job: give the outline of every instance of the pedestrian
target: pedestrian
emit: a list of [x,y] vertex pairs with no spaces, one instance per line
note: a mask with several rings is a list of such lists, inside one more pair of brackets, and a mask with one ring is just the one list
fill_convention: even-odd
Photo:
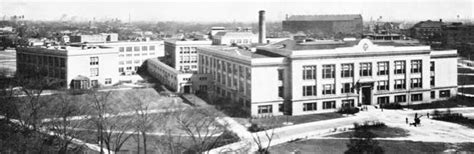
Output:
[[415,113],[415,120],[418,116],[417,115],[419,114]]
[[429,118],[429,111],[427,114],[427,118]]
[[406,117],[406,124],[409,124],[408,119],[408,117]]

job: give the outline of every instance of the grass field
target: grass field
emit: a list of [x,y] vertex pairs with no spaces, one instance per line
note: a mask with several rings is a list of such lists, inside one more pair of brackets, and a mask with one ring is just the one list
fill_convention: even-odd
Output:
[[[429,142],[398,141],[378,140],[379,144],[384,150],[386,154],[396,154],[400,153],[407,154],[432,153],[441,153],[449,149],[454,149],[458,151],[463,151],[474,152],[474,143],[451,143]],[[301,153],[344,153],[347,149],[346,144],[348,143],[348,139],[315,139],[313,140],[307,140],[281,144],[271,147],[270,153],[288,153],[297,151]]]
[[458,73],[474,73],[474,70],[466,68],[458,68]]
[[474,105],[474,98],[466,97],[462,96],[458,96],[448,100],[438,101],[430,103],[419,104],[406,106],[403,107],[410,108],[415,110],[428,109],[443,108],[462,107],[466,107],[464,106],[473,107]]
[[[393,127],[385,127],[381,128],[372,128],[368,130],[373,133],[379,138],[387,138],[404,137],[409,136],[408,131],[405,130],[401,128]],[[349,132],[345,132],[337,134],[327,136],[327,137],[342,138],[350,138],[354,131],[347,131]]]
[[[344,117],[341,114],[337,113],[323,113],[321,114],[302,115],[300,116],[277,116],[262,118],[255,119],[251,119],[251,122],[259,125],[264,127],[271,128],[282,127],[284,122],[288,121],[293,123],[294,124],[299,124],[318,121],[333,119]],[[235,119],[240,123],[243,125],[249,124],[249,119],[241,118],[233,118]]]
[[470,94],[474,94],[474,88],[460,88],[459,87],[458,92]]

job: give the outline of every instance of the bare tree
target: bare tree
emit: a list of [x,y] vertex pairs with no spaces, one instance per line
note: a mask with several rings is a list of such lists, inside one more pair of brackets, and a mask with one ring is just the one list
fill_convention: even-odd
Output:
[[[133,130],[132,119],[127,117],[118,115],[117,111],[116,111],[111,108],[112,104],[110,103],[109,98],[111,96],[111,92],[103,92],[91,91],[90,94],[92,96],[91,101],[92,113],[93,117],[90,119],[93,123],[96,130],[97,128],[97,136],[100,147],[105,147],[106,147],[109,152],[113,150],[113,151],[118,152],[126,141],[134,134],[126,132],[132,130]],[[104,153],[103,149],[101,148],[100,153]]]
[[175,118],[177,123],[177,128],[181,131],[189,138],[190,144],[186,147],[189,151],[196,152],[200,153],[216,147],[222,143],[226,141],[229,137],[227,133],[231,132],[227,130],[228,124],[222,125],[216,122],[217,113],[211,111],[206,109],[194,108],[185,110],[176,114]]
[[81,127],[84,124],[82,120],[74,120],[70,118],[74,116],[86,114],[87,109],[85,105],[75,100],[75,97],[66,92],[66,93],[57,94],[56,97],[57,101],[51,101],[48,113],[51,118],[44,120],[45,125],[48,129],[53,131],[58,138],[57,140],[58,148],[58,153],[67,153],[69,149],[68,148],[71,143],[72,145],[72,140],[79,137],[79,133],[76,129]]

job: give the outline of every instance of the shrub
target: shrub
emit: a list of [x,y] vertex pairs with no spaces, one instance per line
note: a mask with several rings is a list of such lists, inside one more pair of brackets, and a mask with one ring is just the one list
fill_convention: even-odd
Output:
[[387,109],[401,109],[404,107],[398,103],[387,103],[389,104],[385,104],[381,106],[382,108]]
[[248,131],[253,132],[257,132],[265,130],[265,128],[261,127],[257,124],[256,123],[252,123],[250,127],[249,126]]
[[366,129],[370,129],[383,128],[387,126],[382,122],[378,121],[366,121],[362,124],[356,123],[354,123],[354,128],[355,130]]
[[355,107],[352,107],[347,106],[340,108],[338,111],[338,113],[343,114],[354,114],[359,112],[359,109]]

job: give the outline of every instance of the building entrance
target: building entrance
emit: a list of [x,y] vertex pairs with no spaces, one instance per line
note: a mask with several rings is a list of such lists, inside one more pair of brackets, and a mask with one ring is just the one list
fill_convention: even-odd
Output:
[[191,87],[188,85],[187,85],[183,87],[184,89],[184,91],[183,92],[187,94],[191,93]]
[[371,105],[372,101],[371,103],[371,87],[363,87],[361,88],[362,96],[362,100],[361,100],[363,105]]

